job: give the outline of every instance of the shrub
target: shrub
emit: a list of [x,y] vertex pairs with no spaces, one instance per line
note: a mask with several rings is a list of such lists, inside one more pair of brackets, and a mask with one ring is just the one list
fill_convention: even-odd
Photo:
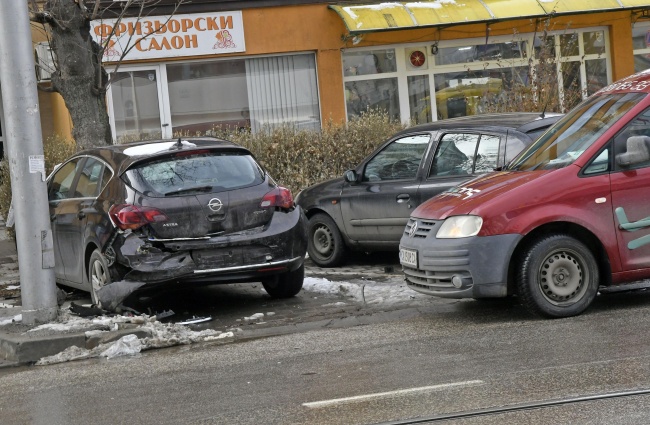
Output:
[[283,125],[253,134],[248,131],[240,131],[236,129],[214,129],[209,135],[230,140],[248,148],[279,184],[289,188],[294,194],[306,187],[330,178],[342,176],[345,171],[355,166],[364,158],[394,133],[404,128],[403,124],[389,119],[388,115],[382,112],[370,110],[349,122],[344,126],[338,125],[330,121],[326,123],[321,131],[309,130],[299,130],[291,125]]

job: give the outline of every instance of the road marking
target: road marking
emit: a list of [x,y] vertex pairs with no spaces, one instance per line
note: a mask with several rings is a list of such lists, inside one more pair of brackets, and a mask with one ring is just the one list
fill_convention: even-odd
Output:
[[398,390],[387,392],[369,394],[342,398],[303,403],[302,405],[309,408],[315,408],[344,403],[371,399],[384,397],[397,396],[418,392],[442,390],[445,389],[458,387],[480,385],[484,384],[484,382],[480,380],[472,380],[468,381],[458,382],[422,387]]

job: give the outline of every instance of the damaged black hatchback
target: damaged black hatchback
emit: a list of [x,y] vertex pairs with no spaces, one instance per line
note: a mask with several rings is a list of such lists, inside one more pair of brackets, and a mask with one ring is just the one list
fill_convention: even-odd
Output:
[[212,138],[186,138],[109,146],[82,151],[58,166],[48,179],[48,196],[54,243],[57,283],[92,292],[93,301],[97,303],[99,293],[112,282],[129,281],[150,288],[159,284],[261,282],[270,297],[285,298],[295,296],[302,289],[306,246],[306,220],[303,212],[294,202],[290,191],[278,185],[255,160],[248,150],[231,142]]

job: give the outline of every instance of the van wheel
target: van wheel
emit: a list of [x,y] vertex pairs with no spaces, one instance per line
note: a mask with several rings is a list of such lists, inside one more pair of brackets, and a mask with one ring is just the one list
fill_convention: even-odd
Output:
[[99,304],[99,300],[97,296],[97,291],[102,287],[113,282],[114,273],[108,265],[105,256],[101,253],[99,249],[95,249],[91,255],[88,265],[88,279],[90,286],[91,299],[93,303],[101,307]]
[[592,303],[597,293],[599,278],[599,273],[596,261],[591,251],[581,242],[572,237],[562,234],[555,234],[540,239],[533,243],[522,255],[517,277],[518,294],[522,304],[531,312],[537,315],[553,318],[568,317],[580,314]]
[[327,214],[317,214],[309,219],[308,228],[308,252],[309,256],[318,266],[325,267],[335,267],[341,265],[346,251],[346,248],[341,235],[335,222]]
[[299,293],[302,288],[304,279],[304,264],[294,271],[285,273],[262,282],[264,288],[269,295],[273,298],[279,299],[292,297]]

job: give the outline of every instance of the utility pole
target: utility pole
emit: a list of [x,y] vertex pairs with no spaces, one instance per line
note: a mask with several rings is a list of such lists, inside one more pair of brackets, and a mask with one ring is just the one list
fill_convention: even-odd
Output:
[[15,228],[21,287],[22,310],[22,321],[26,324],[42,323],[54,320],[58,313],[54,272],[53,242],[49,215],[44,162],[42,136],[33,51],[27,0],[0,0],[0,87],[5,118],[5,151],[10,167],[13,207],[15,215]]

